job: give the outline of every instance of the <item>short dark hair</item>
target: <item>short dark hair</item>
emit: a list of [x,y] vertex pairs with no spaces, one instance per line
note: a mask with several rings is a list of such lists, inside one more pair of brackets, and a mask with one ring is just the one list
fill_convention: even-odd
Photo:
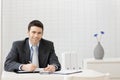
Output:
[[30,29],[32,26],[36,26],[42,28],[43,31],[44,25],[43,27],[43,23],[38,20],[34,20],[30,22],[28,26],[28,31],[30,31]]

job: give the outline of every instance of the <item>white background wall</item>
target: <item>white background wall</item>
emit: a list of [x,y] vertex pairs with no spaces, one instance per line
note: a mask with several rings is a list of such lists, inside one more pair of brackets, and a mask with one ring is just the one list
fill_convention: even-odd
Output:
[[101,41],[105,51],[105,57],[103,58],[110,57],[120,57],[120,49],[119,51],[120,45],[120,36],[119,38],[120,30],[120,4],[120,0],[3,0],[2,13],[2,58],[3,62],[11,47],[13,41],[24,39],[27,35],[27,27],[28,23],[32,20],[37,19],[43,22],[44,26],[45,26],[44,37],[45,38],[54,42],[56,52],[61,62],[61,54],[64,52],[76,52],[80,54],[79,58],[83,59],[84,58],[93,57],[93,50],[95,46],[97,43],[96,39],[93,37],[94,33],[98,33],[102,30],[105,31],[105,35],[103,36]]
[[2,62],[1,59],[2,61],[1,52],[1,35],[2,37],[1,32],[2,34],[1,29],[1,0],[0,1],[0,79],[1,77],[1,66]]

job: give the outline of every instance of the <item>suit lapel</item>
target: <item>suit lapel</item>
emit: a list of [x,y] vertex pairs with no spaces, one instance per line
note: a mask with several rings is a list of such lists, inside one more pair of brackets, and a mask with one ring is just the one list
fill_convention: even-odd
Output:
[[39,46],[39,52],[38,50],[39,54],[38,56],[39,60],[39,65],[41,65],[39,66],[44,65],[45,60],[48,60],[46,59],[45,50],[45,45],[42,39],[41,40]]
[[39,46],[39,50],[38,48],[39,56],[38,54],[39,58],[42,54],[44,49],[44,47],[41,39]]

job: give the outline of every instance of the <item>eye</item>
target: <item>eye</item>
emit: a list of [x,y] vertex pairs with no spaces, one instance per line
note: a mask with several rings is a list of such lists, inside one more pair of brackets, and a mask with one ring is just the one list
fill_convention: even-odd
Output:
[[42,34],[42,32],[38,32],[38,34]]
[[34,34],[37,32],[33,31],[31,32]]

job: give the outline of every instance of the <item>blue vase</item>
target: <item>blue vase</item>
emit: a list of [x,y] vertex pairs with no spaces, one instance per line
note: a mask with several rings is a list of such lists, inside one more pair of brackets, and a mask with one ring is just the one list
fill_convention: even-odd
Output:
[[98,42],[98,43],[94,49],[94,58],[97,59],[103,59],[104,55],[104,50],[100,42]]

